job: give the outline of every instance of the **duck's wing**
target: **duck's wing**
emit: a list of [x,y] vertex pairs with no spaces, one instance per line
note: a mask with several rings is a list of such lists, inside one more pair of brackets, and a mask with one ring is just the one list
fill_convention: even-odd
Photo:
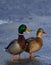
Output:
[[26,47],[25,51],[28,52],[29,52],[31,44],[37,42],[34,40],[37,40],[33,37],[26,39]]
[[42,40],[39,38],[35,38],[37,37],[33,38],[29,38],[25,41],[27,42],[26,52],[35,52],[39,50],[42,46]]
[[4,49],[8,49],[12,44],[16,44],[14,43],[18,40],[16,39],[15,39],[9,43],[9,45]]
[[18,54],[22,52],[22,49],[19,44],[17,40],[18,39],[14,39],[5,49],[5,51],[11,54]]
[[36,40],[36,38],[32,37],[27,39],[26,38],[26,43],[30,43],[32,41]]

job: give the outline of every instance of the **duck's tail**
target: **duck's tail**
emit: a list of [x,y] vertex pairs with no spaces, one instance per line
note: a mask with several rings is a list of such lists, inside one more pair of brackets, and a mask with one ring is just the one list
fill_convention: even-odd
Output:
[[3,48],[5,49],[3,50],[7,52],[7,48]]
[[5,47],[3,50],[6,51]]

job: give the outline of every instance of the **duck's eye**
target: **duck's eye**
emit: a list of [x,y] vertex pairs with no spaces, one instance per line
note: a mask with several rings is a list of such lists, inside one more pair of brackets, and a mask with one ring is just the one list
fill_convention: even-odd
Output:
[[41,32],[42,32],[42,30],[38,31]]

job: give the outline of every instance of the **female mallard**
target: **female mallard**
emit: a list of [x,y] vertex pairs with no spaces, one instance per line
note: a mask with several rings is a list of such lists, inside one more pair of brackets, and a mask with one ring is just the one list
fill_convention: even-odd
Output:
[[44,34],[46,34],[42,28],[39,28],[38,30],[35,38],[33,37],[26,39],[27,46],[25,51],[29,53],[30,58],[35,57],[37,56],[33,56],[32,53],[33,52],[35,52],[41,49],[43,41],[42,40],[41,36]]
[[11,54],[12,54],[12,60],[15,60],[16,58],[13,56],[19,54],[19,58],[18,59],[21,59],[20,53],[24,51],[26,46],[25,38],[23,34],[23,32],[25,32],[29,33],[30,31],[27,27],[27,26],[23,24],[19,26],[21,27],[18,28],[18,34],[19,32],[18,39],[15,39],[12,41],[11,42],[5,49],[5,51],[6,51]]

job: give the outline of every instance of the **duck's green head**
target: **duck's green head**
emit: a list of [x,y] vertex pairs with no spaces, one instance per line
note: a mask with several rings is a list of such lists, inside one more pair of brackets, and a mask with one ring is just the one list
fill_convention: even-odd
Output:
[[27,26],[23,24],[19,26],[18,31],[20,34],[24,34],[22,33],[25,32],[29,33],[30,31],[27,27]]

